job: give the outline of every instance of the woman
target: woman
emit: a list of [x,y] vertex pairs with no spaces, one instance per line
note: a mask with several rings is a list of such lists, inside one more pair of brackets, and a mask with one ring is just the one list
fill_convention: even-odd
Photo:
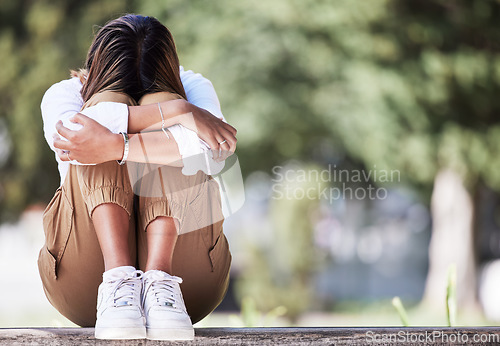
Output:
[[[210,313],[221,301],[227,289],[231,256],[222,228],[223,221],[217,184],[206,172],[221,168],[220,163],[235,150],[236,130],[203,108],[223,119],[213,87],[206,79],[180,68],[173,40],[169,31],[154,18],[128,15],[107,23],[97,34],[91,46],[86,62],[86,69],[73,78],[54,85],[47,91],[42,102],[45,137],[57,156],[62,183],[44,214],[44,227],[46,242],[39,255],[39,270],[48,300],[64,315],[80,326],[95,326],[96,338],[114,339],[118,338],[189,339],[193,337],[192,325]],[[182,174],[188,162],[192,176]],[[200,107],[187,103],[186,98]],[[97,301],[97,322],[95,312]]]

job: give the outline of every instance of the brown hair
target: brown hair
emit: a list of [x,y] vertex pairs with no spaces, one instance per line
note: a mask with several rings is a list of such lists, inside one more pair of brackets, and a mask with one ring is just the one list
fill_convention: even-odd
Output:
[[81,92],[84,103],[94,94],[105,90],[122,92],[128,94],[137,101],[145,94],[155,92],[166,91],[179,94],[186,99],[185,92],[180,79],[179,62],[173,38],[169,30],[155,18],[128,14],[109,22],[98,31],[89,49],[84,69],[79,72],[72,72],[72,76],[78,75],[82,81],[83,87]]

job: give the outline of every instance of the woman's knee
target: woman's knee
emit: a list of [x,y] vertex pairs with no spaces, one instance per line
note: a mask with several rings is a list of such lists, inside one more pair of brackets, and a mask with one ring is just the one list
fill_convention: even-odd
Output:
[[92,213],[97,206],[107,203],[113,203],[118,205],[125,209],[129,215],[132,215],[133,207],[133,191],[131,186],[129,174],[126,165],[120,165],[114,161],[108,162],[96,165],[76,166],[76,171],[83,198],[88,210],[89,216],[92,216]]

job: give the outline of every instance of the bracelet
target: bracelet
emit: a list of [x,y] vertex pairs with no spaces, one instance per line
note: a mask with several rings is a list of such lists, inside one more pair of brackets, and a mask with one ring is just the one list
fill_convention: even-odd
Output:
[[165,129],[165,122],[164,117],[161,106],[160,107],[160,102],[158,102],[158,107],[162,121],[161,129],[168,139],[170,138],[168,134]]
[[127,133],[121,132],[119,133],[123,136],[124,142],[124,149],[123,156],[121,160],[122,161],[117,161],[119,165],[124,165],[128,157],[129,151],[129,138]]

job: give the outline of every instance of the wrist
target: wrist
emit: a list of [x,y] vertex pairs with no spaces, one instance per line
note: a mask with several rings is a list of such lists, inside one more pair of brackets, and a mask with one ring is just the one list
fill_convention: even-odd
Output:
[[123,137],[121,134],[113,134],[112,137],[112,142],[111,146],[112,150],[111,149],[112,155],[111,160],[121,161],[123,157],[125,148],[125,145]]
[[192,112],[191,107],[192,105],[190,103],[183,99],[180,99],[176,100],[170,101],[172,106],[174,106],[170,109],[172,110],[172,114],[175,114],[174,119],[175,124],[185,125],[186,115],[186,114]]

